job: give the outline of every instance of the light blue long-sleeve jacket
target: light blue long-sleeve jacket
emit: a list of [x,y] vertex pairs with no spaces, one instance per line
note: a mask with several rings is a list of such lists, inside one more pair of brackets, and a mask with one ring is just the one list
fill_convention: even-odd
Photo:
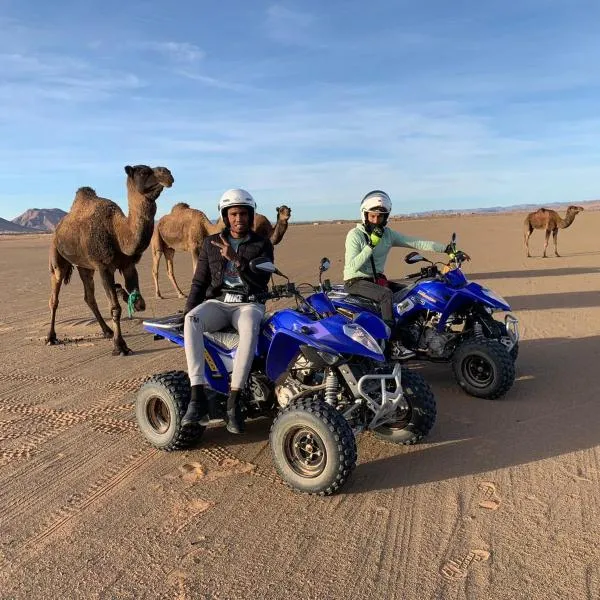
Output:
[[349,231],[346,237],[345,250],[344,280],[356,278],[373,277],[373,272],[370,258],[373,257],[377,273],[384,273],[386,259],[392,247],[405,247],[423,251],[443,253],[447,245],[402,234],[385,226],[383,236],[380,242],[373,248],[368,245],[366,235],[366,230],[363,224],[358,224],[355,228]]

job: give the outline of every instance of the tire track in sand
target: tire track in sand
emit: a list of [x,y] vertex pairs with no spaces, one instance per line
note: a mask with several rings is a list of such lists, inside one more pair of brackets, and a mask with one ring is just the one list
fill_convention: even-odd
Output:
[[11,557],[3,556],[0,565],[0,571],[4,570],[9,561],[14,569],[15,560],[23,561],[40,551],[46,541],[83,513],[93,504],[99,501],[113,491],[117,490],[127,479],[157,456],[159,450],[144,448],[128,456],[119,463],[111,468],[91,485],[84,493],[72,496],[68,503],[63,505],[52,514],[38,532],[25,539]]
[[141,377],[109,381],[97,381],[89,379],[66,376],[50,375],[38,375],[22,370],[16,369],[9,372],[0,372],[0,382],[4,381],[41,383],[54,385],[65,384],[75,386],[100,388],[112,391],[116,391],[131,392],[136,391],[148,377]]

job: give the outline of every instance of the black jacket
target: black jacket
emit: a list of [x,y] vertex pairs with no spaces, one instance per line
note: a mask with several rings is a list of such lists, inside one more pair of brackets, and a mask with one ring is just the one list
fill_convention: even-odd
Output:
[[[214,240],[220,242],[220,234],[215,234],[205,238],[199,253],[197,265],[192,281],[191,288],[186,304],[185,314],[207,299],[219,297],[222,293],[223,279],[227,261],[221,254],[219,248],[210,242]],[[238,270],[241,278],[246,285],[248,294],[266,292],[271,273],[256,273],[250,270],[248,262],[257,257],[266,257],[274,261],[273,244],[269,240],[258,235],[254,232],[250,231],[248,240],[240,244],[237,251],[241,264]]]

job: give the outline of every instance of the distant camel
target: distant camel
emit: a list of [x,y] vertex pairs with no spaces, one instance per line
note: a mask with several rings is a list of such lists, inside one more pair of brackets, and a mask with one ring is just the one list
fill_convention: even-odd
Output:
[[[148,246],[153,232],[156,202],[164,187],[170,187],[175,182],[171,173],[166,167],[151,168],[145,165],[125,166],[127,177],[128,213],[126,217],[118,205],[110,200],[99,197],[91,187],[78,188],[69,213],[60,220],[51,241],[50,254],[51,294],[49,304],[51,312],[50,328],[46,340],[48,344],[56,344],[55,321],[59,293],[62,283],[68,284],[75,265],[84,285],[84,298],[97,320],[106,338],[113,338],[113,355],[125,355],[131,352],[122,337],[120,322],[121,312],[117,292],[125,302],[131,301],[135,309],[141,311],[145,310],[145,303],[140,293],[136,264]],[[115,332],[109,328],[100,313],[94,296],[94,273],[99,271],[103,286],[110,305]],[[115,282],[114,275],[117,268],[124,277],[125,289]]]
[[527,257],[530,257],[529,246],[529,239],[534,229],[545,229],[545,239],[543,257],[547,257],[546,253],[550,235],[552,232],[556,257],[560,256],[557,249],[557,240],[558,230],[568,228],[573,222],[577,214],[585,209],[583,207],[571,205],[568,208],[564,219],[561,218],[556,211],[544,208],[542,208],[528,214],[524,222],[524,239]]
[[[203,212],[192,208],[186,203],[178,203],[172,207],[171,212],[160,219],[155,228],[151,243],[153,262],[152,269],[155,287],[156,298],[162,298],[158,281],[160,257],[164,254],[167,266],[167,274],[180,299],[185,296],[175,280],[173,262],[175,251],[181,251],[190,252],[192,257],[192,268],[195,273],[199,251],[206,236],[221,232],[224,227],[223,219],[219,219],[214,225]],[[291,216],[291,209],[286,206],[277,207],[277,221],[274,228],[266,216],[256,212],[252,229],[264,237],[269,238],[274,245],[278,244],[283,238],[288,227],[288,222]]]

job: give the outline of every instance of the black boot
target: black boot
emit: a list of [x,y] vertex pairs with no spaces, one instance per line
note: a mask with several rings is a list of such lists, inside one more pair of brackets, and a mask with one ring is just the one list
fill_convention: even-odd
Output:
[[244,428],[244,422],[239,399],[239,390],[232,390],[228,398],[227,405],[227,423],[226,427],[229,432],[235,434],[239,434],[243,432]]
[[208,409],[208,403],[203,385],[196,385],[191,387],[191,397],[185,414],[182,419],[182,427],[190,427],[198,424],[204,426],[208,425],[209,420]]

